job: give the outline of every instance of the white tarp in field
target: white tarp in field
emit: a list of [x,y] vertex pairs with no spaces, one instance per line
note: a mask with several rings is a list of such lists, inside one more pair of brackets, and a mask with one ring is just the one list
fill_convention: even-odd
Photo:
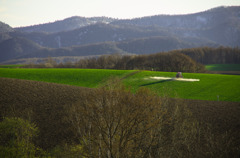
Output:
[[170,80],[183,81],[191,82],[200,81],[200,79],[196,79],[186,78],[176,78],[164,77],[160,77],[154,76],[156,77],[150,77],[145,79],[149,79],[162,80]]

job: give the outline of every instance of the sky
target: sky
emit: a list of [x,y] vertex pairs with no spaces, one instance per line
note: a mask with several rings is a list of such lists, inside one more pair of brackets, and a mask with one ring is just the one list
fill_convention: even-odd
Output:
[[73,16],[94,17],[99,16],[103,16],[122,19],[129,19],[139,17],[155,15],[164,14],[174,15],[179,14],[183,14],[194,13],[203,11],[220,6],[240,6],[240,0],[0,0],[0,21],[8,24],[13,27],[27,26],[32,25],[46,23],[64,19]]

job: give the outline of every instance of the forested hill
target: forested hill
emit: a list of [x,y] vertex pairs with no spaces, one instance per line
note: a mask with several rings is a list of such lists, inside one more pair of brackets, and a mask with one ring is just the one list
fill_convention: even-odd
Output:
[[[183,15],[158,15],[146,17],[122,20],[105,17],[100,17],[86,18],[77,16],[57,21],[50,23],[31,26],[18,28],[11,28],[8,24],[0,23],[0,63],[17,63],[19,59],[54,57],[80,57],[93,56],[107,54],[148,54],[169,51],[179,49],[206,47],[217,48],[221,46],[233,48],[240,47],[240,5],[233,7],[220,7],[211,9],[203,12]],[[9,62],[10,60],[14,60],[14,62]],[[206,62],[208,59],[204,59]]]
[[[80,17],[73,17],[51,23],[18,28],[14,28],[18,31],[29,32],[45,32],[49,33],[58,32],[58,33],[42,37],[38,35],[38,37],[34,34],[30,34],[26,37],[44,46],[53,47],[59,47],[58,43],[61,41],[61,47],[107,41],[120,41],[122,40],[142,37],[157,36],[174,36],[182,39],[185,38],[194,38],[200,40],[210,41],[220,45],[235,47],[233,46],[240,46],[240,14],[239,16],[240,9],[239,5],[234,7],[221,7],[215,8],[202,12],[192,14],[180,15],[159,15],[130,19],[122,20],[103,17],[88,18]],[[99,23],[106,24],[106,25],[97,26]],[[106,36],[100,36],[99,31]],[[56,43],[51,45],[47,43]],[[201,42],[197,44],[200,46]],[[138,37],[135,33],[139,34]],[[91,25],[97,25],[94,27]],[[76,30],[73,33],[72,30]],[[68,40],[68,44],[64,44],[67,42]]]
[[203,47],[201,48],[187,49],[175,50],[167,52],[163,52],[151,54],[139,55],[122,55],[118,54],[108,55],[104,55],[96,57],[92,57],[84,58],[72,63],[67,62],[67,63],[56,62],[56,58],[48,58],[45,63],[39,64],[31,64],[25,66],[30,67],[42,68],[49,67],[54,68],[52,67],[59,68],[73,68],[108,69],[131,70],[153,70],[158,71],[179,72],[206,72],[204,64],[240,64],[240,49],[236,48],[232,49],[233,48],[223,48],[225,47],[213,48]]
[[201,12],[191,14],[177,15],[159,15],[143,17],[133,19],[119,20],[113,21],[112,24],[126,24],[142,26],[157,26],[169,28],[178,28],[197,29],[204,28],[206,29],[210,27],[215,27],[221,24],[225,24],[221,22],[229,23],[233,23],[234,22],[239,23],[239,12],[240,6],[233,6],[231,7],[221,7],[213,8],[209,10]]
[[194,60],[200,63],[205,64],[240,64],[240,49],[238,48],[221,47],[217,48],[201,47],[203,48],[199,48],[185,49],[173,51],[174,52],[176,52],[184,54],[189,56]]
[[74,17],[67,18],[63,20],[59,20],[57,21],[44,24],[35,25],[31,26],[21,27],[15,28],[16,30],[26,32],[46,32],[50,33],[66,31],[72,30],[86,26],[98,23],[109,23],[115,20],[116,19],[105,17],[96,17],[88,18],[77,16],[72,16]]
[[4,23],[0,21],[0,34],[2,33],[11,32],[15,30],[7,24]]

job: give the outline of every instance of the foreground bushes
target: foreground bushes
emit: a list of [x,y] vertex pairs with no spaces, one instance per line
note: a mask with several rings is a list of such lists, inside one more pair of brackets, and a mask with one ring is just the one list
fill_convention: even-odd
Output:
[[144,155],[149,155],[151,146],[157,143],[158,137],[158,130],[164,122],[163,118],[165,110],[161,106],[161,100],[154,96],[145,90],[140,90],[134,95],[127,91],[125,91],[122,87],[115,89],[109,88],[100,88],[84,96],[84,100],[81,100],[72,106],[69,112],[71,122],[75,130],[76,137],[79,138],[79,143],[83,145],[83,151],[90,157],[132,157],[144,157]]
[[[33,126],[32,121],[38,128],[38,137],[34,140],[30,139],[26,139],[34,147],[38,146],[44,149],[49,157],[238,157],[240,153],[239,142],[231,131],[221,131],[216,132],[212,125],[198,121],[187,107],[185,101],[181,100],[173,100],[166,97],[160,98],[146,89],[141,89],[134,95],[127,90],[114,79],[103,87],[95,89],[84,89],[80,92],[74,89],[72,95],[76,92],[81,93],[76,100],[63,105],[63,100],[56,99],[56,106],[52,100],[45,101],[48,99],[43,96],[36,96],[36,99],[41,97],[42,102],[36,106],[32,102],[31,106],[26,105],[6,106],[3,112],[1,109],[1,115],[10,117],[17,116],[23,118],[22,121],[15,121],[17,126],[14,125],[12,129],[19,129]],[[1,129],[1,138],[2,142],[8,142],[9,138],[15,138],[14,134],[8,137]],[[40,157],[45,154],[37,154],[39,150],[35,148],[28,148],[33,151],[32,155]],[[55,89],[63,99],[64,88],[61,86],[59,91]],[[52,95],[45,88],[45,92],[54,99],[57,98],[57,94]],[[11,148],[12,146],[6,143],[1,143],[3,148]],[[21,146],[14,146],[16,151],[22,151]],[[20,105],[21,100],[17,97],[17,100]],[[6,124],[4,119],[1,123]],[[11,121],[6,123],[11,125]],[[25,126],[26,123],[31,126]]]
[[[235,140],[231,132],[224,132],[220,134],[214,133],[212,126],[204,122],[200,122],[196,120],[190,111],[182,100],[171,100],[167,97],[163,98],[158,97],[146,89],[141,89],[134,95],[120,86],[114,84],[110,84],[105,87],[97,89],[85,94],[79,101],[72,105],[68,112],[69,116],[68,118],[72,125],[73,132],[78,140],[75,144],[81,146],[78,151],[79,155],[89,157],[176,157],[237,157],[240,153],[240,147]],[[117,83],[115,80],[111,83]]]
[[37,133],[37,129],[35,125],[27,121],[20,118],[4,118],[4,119],[0,124],[0,157],[34,157],[36,153],[37,149],[34,145],[33,142],[33,137],[35,137]]

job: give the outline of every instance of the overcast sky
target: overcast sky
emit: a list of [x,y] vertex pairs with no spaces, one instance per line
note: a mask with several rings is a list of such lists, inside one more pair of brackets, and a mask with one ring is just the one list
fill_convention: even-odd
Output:
[[73,16],[82,16],[87,17],[100,16],[104,16],[116,18],[131,18],[154,15],[163,14],[181,14],[194,13],[207,10],[214,7],[223,6],[240,6],[240,0],[0,0],[0,21],[8,24],[13,27],[24,26],[52,22]]

